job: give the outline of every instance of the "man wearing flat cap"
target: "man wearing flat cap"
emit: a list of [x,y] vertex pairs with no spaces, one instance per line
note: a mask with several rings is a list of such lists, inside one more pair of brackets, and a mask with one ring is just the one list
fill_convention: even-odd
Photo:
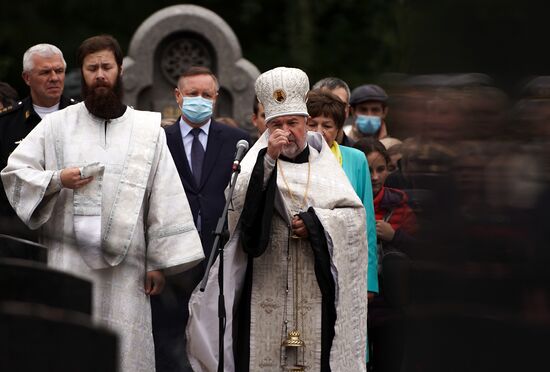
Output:
[[[279,67],[264,73],[257,80],[255,86],[258,98],[265,108],[267,130],[246,155],[232,200],[233,208],[228,217],[230,234],[229,243],[225,246],[224,277],[225,302],[227,317],[224,339],[224,371],[365,371],[367,296],[366,278],[368,257],[364,208],[330,149],[319,133],[306,131],[307,112],[306,99],[310,84],[307,75],[299,69]],[[189,337],[188,353],[194,371],[215,371],[218,366],[217,297],[218,262],[211,271],[205,292],[195,291],[190,302],[190,319],[187,330]]]
[[364,137],[373,137],[377,139],[387,138],[388,134],[385,119],[388,113],[388,109],[387,105],[388,95],[380,86],[372,84],[366,84],[356,88],[351,92],[350,101],[350,105],[353,122],[351,130],[348,135],[354,142]]

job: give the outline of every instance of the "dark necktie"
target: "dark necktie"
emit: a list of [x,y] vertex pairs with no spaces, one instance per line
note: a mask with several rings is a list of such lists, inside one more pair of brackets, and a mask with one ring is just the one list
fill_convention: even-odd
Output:
[[197,187],[200,184],[202,167],[205,152],[203,147],[199,139],[199,135],[201,132],[201,128],[193,128],[191,132],[193,134],[193,138],[191,150],[191,158],[192,172],[195,178],[196,183]]

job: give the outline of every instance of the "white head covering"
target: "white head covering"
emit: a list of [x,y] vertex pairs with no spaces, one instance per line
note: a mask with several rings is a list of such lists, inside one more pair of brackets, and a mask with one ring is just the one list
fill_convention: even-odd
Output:
[[378,140],[384,145],[387,150],[395,145],[402,144],[402,140],[401,142],[399,139],[391,137],[388,137]]
[[261,74],[257,79],[255,83],[255,90],[259,101],[264,106],[266,123],[272,119],[280,116],[291,115],[299,115],[308,116],[306,101],[306,96],[309,90],[309,80],[307,75],[302,70],[295,68],[278,67]]

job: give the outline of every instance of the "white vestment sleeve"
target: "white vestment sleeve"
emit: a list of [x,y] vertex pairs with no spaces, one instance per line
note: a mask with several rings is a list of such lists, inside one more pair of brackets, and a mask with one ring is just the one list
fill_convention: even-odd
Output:
[[265,190],[268,182],[274,169],[276,164],[276,160],[272,159],[267,152],[264,157],[264,172],[263,185],[263,189]]
[[19,145],[9,157],[7,165],[1,172],[2,181],[9,201],[19,217],[30,229],[37,229],[48,221],[52,214],[61,186],[59,179],[59,173],[54,170],[45,170],[46,157],[48,142],[46,138],[46,134],[51,124],[47,117],[36,126]]
[[188,269],[196,265],[204,258],[204,254],[199,236],[194,224],[192,215],[186,195],[171,155],[167,147],[164,133],[160,130],[158,143],[153,165],[150,192],[148,196],[146,221],[147,237],[147,271],[164,269],[167,274],[174,274]]

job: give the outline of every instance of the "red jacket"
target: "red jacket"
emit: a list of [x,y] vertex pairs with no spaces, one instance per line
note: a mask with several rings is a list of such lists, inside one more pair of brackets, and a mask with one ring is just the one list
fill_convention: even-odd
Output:
[[398,246],[411,239],[411,235],[414,235],[418,227],[416,217],[414,213],[407,203],[408,199],[407,195],[401,190],[386,187],[382,187],[373,200],[376,220],[383,220],[389,216],[388,221],[396,233],[391,243]]

